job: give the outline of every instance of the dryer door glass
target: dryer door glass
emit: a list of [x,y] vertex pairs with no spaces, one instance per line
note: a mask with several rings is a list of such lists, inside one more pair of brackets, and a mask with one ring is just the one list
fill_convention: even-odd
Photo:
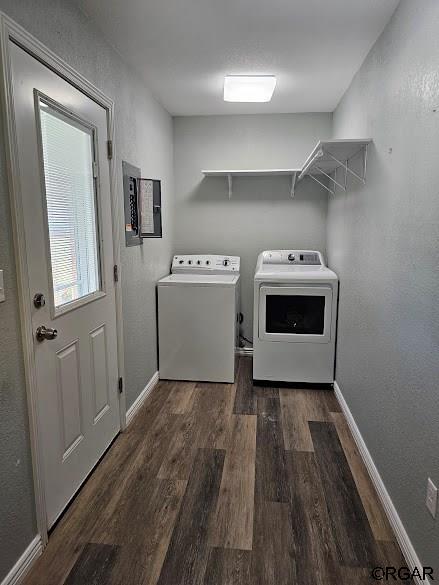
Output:
[[268,286],[261,284],[259,302],[259,339],[270,341],[327,343],[331,340],[332,306],[333,299],[331,287],[314,285],[296,287],[281,284]]
[[324,331],[325,303],[325,296],[279,295],[269,295],[266,299],[266,333],[273,333],[307,335],[322,335]]

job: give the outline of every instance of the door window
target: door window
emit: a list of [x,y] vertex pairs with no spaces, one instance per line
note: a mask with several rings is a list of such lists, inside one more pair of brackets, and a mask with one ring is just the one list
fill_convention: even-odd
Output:
[[279,295],[271,294],[266,296],[266,333],[272,333],[306,335],[323,335],[325,318],[325,296]]
[[47,218],[54,306],[58,309],[99,291],[101,287],[97,212],[95,146],[95,130],[40,97],[39,106],[41,137],[44,171]]

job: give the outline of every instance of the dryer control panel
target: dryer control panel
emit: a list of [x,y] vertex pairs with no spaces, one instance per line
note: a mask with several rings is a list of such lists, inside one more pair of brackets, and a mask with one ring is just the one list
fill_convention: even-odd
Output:
[[263,252],[263,264],[292,265],[324,265],[323,259],[321,253],[317,251],[303,250],[272,250]]
[[209,255],[195,254],[197,255],[174,255],[170,272],[176,273],[209,274],[227,274],[240,272],[240,257],[235,256]]

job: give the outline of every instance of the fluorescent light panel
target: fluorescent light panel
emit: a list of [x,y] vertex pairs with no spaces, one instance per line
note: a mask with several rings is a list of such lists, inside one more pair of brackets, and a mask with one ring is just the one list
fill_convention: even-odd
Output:
[[254,76],[229,75],[224,77],[224,101],[231,102],[270,102],[276,85],[276,78],[274,75]]

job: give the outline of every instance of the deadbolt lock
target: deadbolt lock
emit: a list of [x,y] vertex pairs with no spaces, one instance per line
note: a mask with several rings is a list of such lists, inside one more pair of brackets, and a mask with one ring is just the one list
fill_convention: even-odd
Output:
[[45,306],[46,301],[43,293],[37,293],[34,295],[33,302],[34,306],[37,308],[41,308]]

